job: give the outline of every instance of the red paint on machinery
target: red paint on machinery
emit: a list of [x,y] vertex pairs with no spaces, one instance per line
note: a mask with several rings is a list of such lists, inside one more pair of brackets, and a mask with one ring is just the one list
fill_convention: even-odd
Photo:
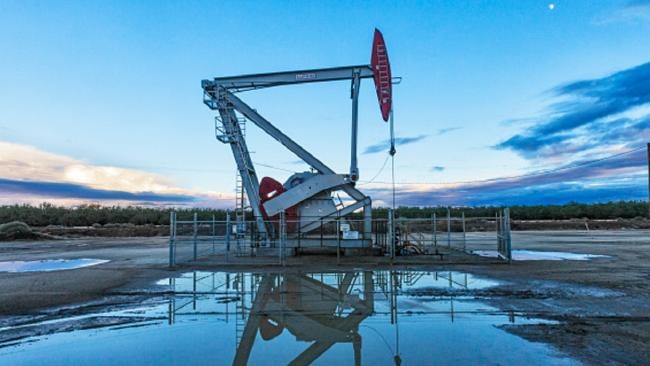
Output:
[[[284,193],[286,190],[281,183],[274,179],[269,177],[265,177],[261,179],[259,191],[260,201],[260,209],[265,221],[270,221],[276,229],[276,235],[279,235],[279,225],[280,215],[268,216],[263,204],[268,201]],[[286,209],[285,214],[287,232],[295,232],[298,224],[298,214],[296,206],[293,206]]]
[[387,122],[391,111],[392,97],[392,79],[390,65],[386,47],[382,33],[377,29],[375,29],[371,59],[371,65],[373,70],[375,86],[380,107],[383,120]]

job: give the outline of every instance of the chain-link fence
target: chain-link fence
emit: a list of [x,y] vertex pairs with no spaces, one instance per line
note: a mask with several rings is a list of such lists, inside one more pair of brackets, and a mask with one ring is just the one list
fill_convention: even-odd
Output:
[[178,220],[175,211],[171,213],[169,256],[170,265],[183,262],[194,261],[206,256],[221,256],[227,261],[243,261],[236,258],[255,258],[255,263],[284,263],[287,257],[305,253],[334,253],[338,255],[358,255],[383,254],[391,256],[418,255],[438,255],[444,250],[454,250],[468,253],[489,250],[506,260],[510,259],[511,244],[510,235],[510,222],[508,208],[493,217],[453,217],[449,214],[441,217],[433,215],[429,218],[394,218],[390,210],[388,219],[376,218],[368,222],[362,219],[353,219],[342,217],[289,217],[283,213],[262,222],[263,226],[256,220],[231,220],[228,214],[226,220],[199,220],[196,213],[190,220]]

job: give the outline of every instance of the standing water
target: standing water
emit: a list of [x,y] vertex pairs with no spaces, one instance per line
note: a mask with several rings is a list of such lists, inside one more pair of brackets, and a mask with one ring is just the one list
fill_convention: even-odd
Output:
[[109,262],[108,260],[81,258],[83,259],[58,259],[46,260],[24,261],[0,261],[0,272],[42,272],[74,269],[97,265]]
[[188,365],[207,364],[296,365],[317,364],[321,365],[478,364],[571,364],[576,363],[546,344],[529,342],[501,329],[501,325],[549,323],[543,320],[527,318],[517,313],[505,312],[474,299],[472,290],[498,286],[497,282],[458,272],[360,271],[343,273],[248,273],[192,272],[159,281],[156,286],[161,292],[145,304],[45,321],[0,328],[0,364],[5,365]]

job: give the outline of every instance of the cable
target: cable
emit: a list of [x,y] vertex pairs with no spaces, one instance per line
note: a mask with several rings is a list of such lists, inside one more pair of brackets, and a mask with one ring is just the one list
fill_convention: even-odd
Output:
[[253,162],[254,164],[268,168],[286,172],[291,173],[296,173],[298,172],[294,171],[291,170],[278,167],[267,164],[254,161]]
[[377,173],[373,176],[373,178],[368,181],[363,181],[364,183],[358,185],[361,186],[371,184],[383,171],[390,157],[390,155],[387,155],[381,167]]
[[392,209],[395,210],[396,192],[395,178],[394,159],[394,154],[389,156],[391,156],[391,172],[392,196]]

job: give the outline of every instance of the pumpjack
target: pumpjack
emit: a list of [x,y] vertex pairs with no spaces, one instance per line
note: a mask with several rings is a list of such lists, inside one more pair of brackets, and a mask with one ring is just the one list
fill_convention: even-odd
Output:
[[[203,101],[210,109],[219,112],[215,119],[216,138],[224,144],[229,144],[251,206],[260,243],[269,242],[280,235],[277,223],[282,212],[285,216],[287,233],[307,234],[329,222],[342,219],[357,210],[363,209],[363,225],[361,235],[350,236],[342,246],[346,247],[365,248],[372,246],[372,203],[371,198],[354,186],[360,177],[357,162],[358,98],[362,79],[373,78],[383,121],[388,121],[392,106],[392,80],[389,60],[383,35],[375,28],[370,64],[317,69],[254,74],[214,78],[210,80],[202,80]],[[246,91],[289,85],[337,81],[350,80],[352,107],[350,153],[350,171],[344,174],[337,173],[275,126],[237,95]],[[311,167],[311,171],[292,174],[284,184],[270,177],[265,177],[259,182],[238,117],[243,116],[281,144]],[[343,191],[350,199],[350,204],[335,204],[333,193]],[[324,245],[341,245],[341,240]],[[307,242],[303,240],[301,245],[305,246]]]

